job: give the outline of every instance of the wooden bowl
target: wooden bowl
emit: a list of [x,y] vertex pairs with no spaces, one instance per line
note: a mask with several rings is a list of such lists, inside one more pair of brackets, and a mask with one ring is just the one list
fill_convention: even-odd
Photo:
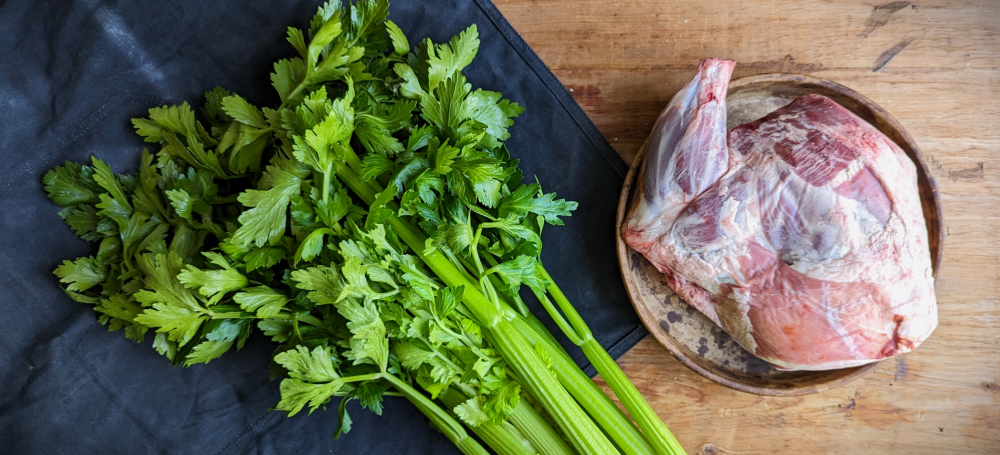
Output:
[[[656,340],[681,362],[707,379],[738,390],[761,395],[784,396],[801,395],[819,392],[850,382],[875,369],[880,361],[857,367],[825,371],[782,371],[747,352],[710,320],[678,297],[666,283],[661,273],[639,253],[631,249],[622,239],[619,232],[616,239],[621,274],[631,301],[642,321]],[[916,164],[919,190],[927,225],[933,273],[936,278],[941,265],[944,241],[944,228],[940,198],[928,165],[916,144],[902,126],[883,109],[857,92],[836,83],[803,75],[787,74],[764,74],[737,79],[731,82],[727,97],[728,128],[755,120],[789,103],[798,96],[816,93],[830,98],[868,122],[898,144]],[[617,215],[617,226],[622,227],[633,196],[638,193],[636,179],[648,146],[648,138],[630,167],[620,197]]]

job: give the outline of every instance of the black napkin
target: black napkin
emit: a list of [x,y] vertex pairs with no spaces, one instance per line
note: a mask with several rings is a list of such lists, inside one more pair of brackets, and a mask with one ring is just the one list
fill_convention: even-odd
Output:
[[[199,100],[203,92],[219,84],[265,106],[278,104],[269,80],[272,62],[295,53],[284,40],[286,26],[305,27],[319,4],[315,1],[102,1],[8,0],[0,3],[0,233],[0,452],[12,454],[182,454],[459,453],[404,399],[387,398],[385,413],[378,417],[351,404],[354,429],[336,442],[331,436],[337,420],[335,408],[292,418],[267,410],[279,400],[278,383],[266,379],[271,343],[256,335],[242,351],[187,370],[171,366],[146,343],[139,345],[99,325],[94,311],[65,297],[51,271],[63,260],[96,253],[96,245],[78,239],[60,220],[39,183],[44,172],[66,160],[85,161],[94,154],[119,171],[135,170],[143,144],[128,122],[153,106]],[[441,43],[475,22],[483,42],[475,62],[465,71],[472,85],[498,91],[527,108],[512,129],[508,145],[529,178],[537,174],[545,189],[581,203],[564,227],[549,227],[544,234],[543,261],[612,356],[620,356],[646,334],[626,298],[618,273],[614,247],[614,211],[626,166],[545,66],[487,0],[427,0],[394,2],[390,16],[414,43],[425,36]],[[592,375],[593,370],[576,347],[564,342],[572,356]],[[550,322],[536,303],[532,310]]]

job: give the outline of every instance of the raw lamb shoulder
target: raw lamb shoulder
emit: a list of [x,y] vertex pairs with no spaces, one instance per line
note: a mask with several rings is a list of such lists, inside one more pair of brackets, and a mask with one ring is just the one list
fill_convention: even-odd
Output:
[[756,121],[726,131],[726,94],[734,62],[720,59],[702,60],[697,77],[674,97],[654,126],[636,198],[621,234],[626,242],[655,265],[678,295],[715,322],[751,353],[784,369],[826,370],[860,365],[910,351],[927,338],[938,323],[926,227],[921,207],[914,164],[896,144],[866,122],[826,97],[808,94]]

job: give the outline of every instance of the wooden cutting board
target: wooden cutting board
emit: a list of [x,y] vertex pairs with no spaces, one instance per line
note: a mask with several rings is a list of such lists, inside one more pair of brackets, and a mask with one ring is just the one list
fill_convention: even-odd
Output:
[[714,56],[738,61],[734,77],[776,72],[804,73],[846,85],[880,104],[908,130],[926,155],[942,196],[946,229],[944,262],[937,283],[940,326],[917,351],[881,364],[875,371],[845,386],[812,395],[793,397],[764,397],[740,392],[712,383],[682,365],[652,339],[646,339],[618,361],[690,453],[914,453],[1000,454],[1000,171],[1000,1],[775,1],[761,2],[689,0],[579,1],[495,0],[499,8],[573,95],[626,162],[631,162],[663,106],[695,73],[699,58]]

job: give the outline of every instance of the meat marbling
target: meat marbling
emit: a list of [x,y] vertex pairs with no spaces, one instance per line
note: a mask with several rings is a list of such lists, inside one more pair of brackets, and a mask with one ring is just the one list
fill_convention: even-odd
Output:
[[698,76],[674,97],[654,126],[637,196],[621,233],[626,242],[657,266],[677,294],[719,325],[749,352],[784,369],[822,370],[856,366],[912,350],[929,336],[938,323],[926,227],[921,207],[914,164],[897,145],[872,126],[825,96],[805,95],[759,120],[734,128],[727,136],[725,99],[734,61],[707,59],[700,62]]

